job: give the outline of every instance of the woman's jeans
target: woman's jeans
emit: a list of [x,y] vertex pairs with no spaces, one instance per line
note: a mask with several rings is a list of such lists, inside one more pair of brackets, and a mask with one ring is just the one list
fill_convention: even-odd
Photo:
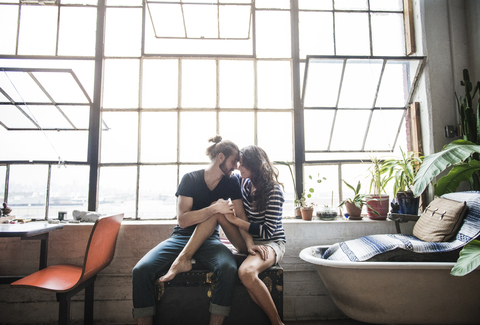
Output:
[[[187,243],[191,236],[182,236],[173,234],[170,238],[162,242],[146,254],[137,264],[132,271],[133,275],[133,316],[136,318],[153,316],[155,313],[155,303],[156,301],[154,292],[155,281],[162,275],[167,272],[173,262]],[[214,272],[217,278],[217,282],[211,300],[210,309],[210,313],[219,315],[228,316],[233,297],[237,272],[237,265],[232,253],[220,240],[218,236],[212,235],[200,247],[193,257],[210,270]]]

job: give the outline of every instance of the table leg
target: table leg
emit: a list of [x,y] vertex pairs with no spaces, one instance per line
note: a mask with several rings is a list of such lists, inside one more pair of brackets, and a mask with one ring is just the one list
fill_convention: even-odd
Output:
[[22,240],[41,240],[40,254],[39,267],[40,270],[45,268],[47,267],[48,253],[48,243],[49,233],[45,233],[39,235],[28,237],[22,237]]

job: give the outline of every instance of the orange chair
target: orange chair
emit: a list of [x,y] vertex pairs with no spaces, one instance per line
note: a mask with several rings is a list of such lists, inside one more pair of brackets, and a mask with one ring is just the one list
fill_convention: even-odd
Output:
[[97,273],[107,267],[111,262],[114,255],[117,237],[124,214],[102,217],[96,221],[93,228],[87,245],[84,262],[83,266],[69,265],[53,265],[38,271],[21,279],[11,283],[11,287],[23,287],[36,288],[56,292],[57,300],[59,303],[59,315],[58,324],[69,324],[70,320],[70,302],[72,297],[85,288],[84,324],[93,324],[94,290],[94,284]]

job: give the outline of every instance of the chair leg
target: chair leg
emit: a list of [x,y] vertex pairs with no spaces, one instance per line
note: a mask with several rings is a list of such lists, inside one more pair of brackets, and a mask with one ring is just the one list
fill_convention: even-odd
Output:
[[87,325],[93,325],[94,303],[94,281],[92,281],[85,289],[84,313],[84,324]]
[[61,325],[68,325],[70,322],[70,301],[71,303],[70,297],[68,297],[64,295],[58,295],[57,293],[57,299],[59,303],[59,311],[58,324]]

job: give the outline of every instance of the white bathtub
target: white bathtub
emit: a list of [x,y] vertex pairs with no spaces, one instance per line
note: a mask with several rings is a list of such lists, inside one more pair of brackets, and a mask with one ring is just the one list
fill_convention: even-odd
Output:
[[476,270],[466,276],[458,277],[450,275],[450,271],[455,263],[440,262],[342,262],[325,260],[315,256],[313,252],[318,247],[326,250],[329,246],[313,246],[301,250],[300,258],[315,265],[318,272],[333,300],[341,311],[350,318],[364,322],[376,324],[480,324],[480,270]]

